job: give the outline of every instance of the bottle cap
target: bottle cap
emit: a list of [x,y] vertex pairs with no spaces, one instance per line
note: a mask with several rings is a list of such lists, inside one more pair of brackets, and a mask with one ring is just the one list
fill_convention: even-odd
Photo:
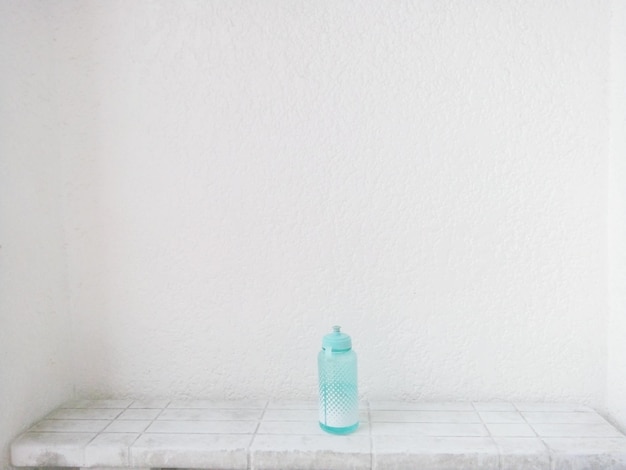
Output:
[[351,349],[351,337],[344,333],[340,332],[340,326],[333,326],[333,332],[325,335],[323,338],[322,346],[323,350],[329,350],[335,352],[347,351]]

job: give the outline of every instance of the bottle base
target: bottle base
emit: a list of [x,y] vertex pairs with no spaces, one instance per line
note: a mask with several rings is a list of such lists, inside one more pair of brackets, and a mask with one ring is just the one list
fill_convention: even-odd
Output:
[[341,435],[349,434],[357,430],[359,425],[359,421],[353,425],[346,427],[334,427],[328,426],[320,422],[319,424],[322,430],[332,434]]

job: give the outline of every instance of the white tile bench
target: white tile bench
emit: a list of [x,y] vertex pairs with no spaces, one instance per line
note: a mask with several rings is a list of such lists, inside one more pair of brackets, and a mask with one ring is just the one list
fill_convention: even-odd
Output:
[[569,404],[530,403],[448,403],[368,402],[361,405],[361,424],[356,433],[346,436],[327,435],[318,427],[315,403],[271,401],[220,402],[203,400],[181,401],[83,400],[66,404],[49,415],[15,440],[11,447],[12,466],[35,468],[178,468],[279,470],[318,469],[331,470],[384,469],[457,470],[461,469],[560,470],[626,470],[626,437],[590,408]]

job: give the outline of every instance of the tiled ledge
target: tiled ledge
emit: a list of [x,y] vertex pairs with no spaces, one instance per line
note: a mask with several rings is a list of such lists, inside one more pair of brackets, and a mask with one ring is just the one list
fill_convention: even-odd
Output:
[[12,465],[19,467],[138,468],[265,469],[417,469],[426,470],[490,469],[530,470],[601,469],[626,470],[626,438],[592,409],[580,405],[537,403],[430,403],[378,402],[362,403],[361,424],[357,432],[348,436],[330,436],[319,429],[315,402],[249,401],[243,402],[179,401],[84,400],[70,403],[53,412],[12,443],[11,450]]

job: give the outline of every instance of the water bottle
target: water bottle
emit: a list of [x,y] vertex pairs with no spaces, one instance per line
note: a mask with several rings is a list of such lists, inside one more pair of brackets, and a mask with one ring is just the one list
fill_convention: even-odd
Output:
[[356,430],[359,424],[358,418],[357,355],[352,349],[350,336],[341,332],[339,326],[333,326],[333,332],[323,337],[322,348],[318,355],[319,393],[319,420],[320,426],[324,431],[335,434],[347,434]]

